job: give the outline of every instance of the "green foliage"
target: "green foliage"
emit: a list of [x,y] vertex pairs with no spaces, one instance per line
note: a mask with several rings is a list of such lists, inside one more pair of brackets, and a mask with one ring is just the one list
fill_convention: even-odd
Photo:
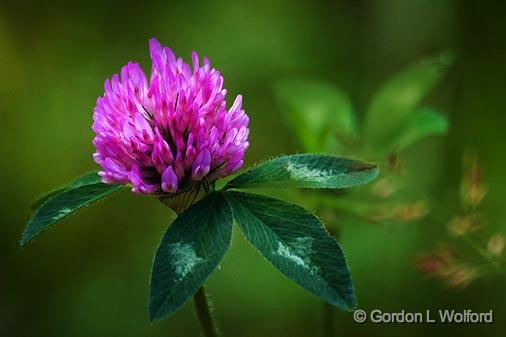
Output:
[[76,179],[62,188],[46,196],[39,207],[29,221],[22,235],[20,242],[23,246],[50,226],[76,211],[80,208],[84,207],[104,198],[109,195],[124,188],[124,185],[110,185],[104,184],[96,180],[97,175],[89,173]]
[[199,289],[219,264],[230,245],[232,228],[232,212],[222,192],[213,192],[192,206],[176,218],[165,234],[157,250],[152,268],[149,310],[151,320],[161,320],[172,314],[191,298],[194,293]]
[[366,183],[374,179],[378,173],[378,169],[376,165],[359,161],[334,156],[314,154],[299,154],[287,156],[279,157],[257,165],[236,177],[227,184],[226,188],[330,188],[334,189],[351,187],[352,186]]
[[336,140],[344,138],[352,138],[356,132],[356,124],[351,103],[348,97],[336,87],[330,84],[307,80],[296,79],[279,81],[274,87],[274,91],[283,110],[287,112],[285,116],[292,126],[298,137],[308,152],[320,152],[323,147],[341,144]]
[[446,118],[430,108],[420,109],[419,104],[439,82],[445,69],[453,62],[453,55],[447,51],[436,57],[423,59],[388,79],[373,96],[368,108],[365,112],[363,121],[358,129],[355,121],[354,110],[348,97],[337,88],[327,83],[307,80],[283,80],[274,85],[274,94],[285,117],[289,121],[305,151],[311,152],[350,153],[352,148],[354,156],[358,154],[368,158],[383,159],[390,154],[398,152],[431,135],[444,133],[447,128]]
[[[267,197],[226,190],[230,188],[290,187],[295,188],[343,188],[365,183],[375,178],[379,172],[376,165],[334,156],[311,154],[301,154],[277,158],[263,163],[241,174],[229,182],[222,191],[212,192],[190,207],[176,218],[163,237],[155,256],[152,268],[149,307],[150,320],[161,320],[171,315],[193,296],[219,264],[230,245],[233,219],[237,222],[248,240],[280,271],[306,289],[332,304],[348,310],[355,306],[355,296],[350,274],[341,249],[335,239],[329,235],[316,217],[301,207]],[[22,246],[51,225],[77,210],[122,189],[125,185],[109,185],[101,183],[96,173],[89,173],[74,180],[68,184],[42,198],[41,205],[29,221],[21,240]]]
[[227,198],[232,206],[235,221],[239,225],[248,241],[258,249],[260,253],[285,275],[309,291],[326,301],[341,308],[348,310],[356,305],[355,296],[350,274],[343,253],[336,240],[328,234],[318,219],[303,208],[286,202],[263,196],[238,192],[227,192]]

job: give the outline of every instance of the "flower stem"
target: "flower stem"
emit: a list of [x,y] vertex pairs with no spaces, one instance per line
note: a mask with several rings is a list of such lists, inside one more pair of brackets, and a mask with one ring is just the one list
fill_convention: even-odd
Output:
[[212,318],[210,310],[208,301],[205,293],[204,286],[201,286],[197,292],[193,297],[194,304],[204,337],[215,337],[219,336],[218,331],[216,327]]

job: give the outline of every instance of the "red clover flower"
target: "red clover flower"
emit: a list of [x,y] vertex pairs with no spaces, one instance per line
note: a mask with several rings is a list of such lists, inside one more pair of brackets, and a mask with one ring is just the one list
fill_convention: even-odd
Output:
[[205,57],[201,66],[197,54],[192,52],[192,66],[177,58],[170,48],[161,46],[153,37],[149,43],[152,65],[151,76],[149,81],[138,63],[130,62],[121,69],[121,75],[115,74],[105,82],[105,93],[97,101],[93,117],[93,129],[96,134],[93,143],[96,149],[94,160],[103,168],[99,173],[103,182],[109,184],[131,184],[133,192],[146,194],[160,192],[175,193],[205,179],[210,182],[235,172],[242,166],[244,153],[248,147],[249,119],[242,108],[242,96],[238,95],[231,107],[227,111],[225,98],[227,91],[223,87],[223,78],[217,70],[211,67],[209,60]]

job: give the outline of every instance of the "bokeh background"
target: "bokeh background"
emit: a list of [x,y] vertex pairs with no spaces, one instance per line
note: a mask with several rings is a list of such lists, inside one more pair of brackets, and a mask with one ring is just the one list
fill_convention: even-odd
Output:
[[[65,220],[26,248],[18,248],[19,236],[30,214],[28,205],[41,193],[93,168],[91,117],[96,98],[102,94],[102,82],[129,60],[136,60],[149,70],[147,39],[154,36],[188,61],[191,49],[208,56],[225,77],[225,84],[231,94],[243,93],[245,108],[251,119],[251,146],[246,158],[248,165],[264,158],[301,150],[273,97],[272,84],[280,78],[295,76],[330,81],[349,94],[360,116],[375,91],[385,78],[421,57],[448,49],[454,51],[455,61],[442,82],[426,101],[446,113],[451,125],[446,137],[432,137],[410,148],[405,157],[413,176],[449,213],[457,209],[463,153],[471,148],[478,154],[490,188],[482,207],[491,231],[505,232],[505,167],[506,19],[506,3],[502,1],[397,0],[383,1],[182,1],[130,2],[126,1],[40,2],[6,0],[0,3],[0,149],[1,153],[0,300],[0,336],[196,336],[200,333],[190,303],[168,320],[151,325],[147,315],[148,275],[154,251],[172,216],[159,202],[125,192]],[[361,308],[389,311],[419,311],[442,308],[495,310],[495,323],[487,325],[379,325],[354,323],[351,313],[336,312],[336,335],[359,336],[435,336],[462,335],[498,336],[506,332],[506,298],[503,275],[482,278],[461,290],[449,290],[433,279],[426,278],[413,268],[413,256],[445,239],[446,231],[440,224],[425,220],[400,226],[377,226],[357,223],[343,227],[340,239],[351,267]],[[320,336],[322,332],[322,302],[279,274],[235,232],[232,249],[207,285],[225,336]]]

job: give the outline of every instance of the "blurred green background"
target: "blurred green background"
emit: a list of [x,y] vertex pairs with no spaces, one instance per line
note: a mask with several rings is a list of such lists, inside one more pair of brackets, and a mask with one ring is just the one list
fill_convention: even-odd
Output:
[[[360,116],[378,86],[389,76],[419,58],[445,50],[453,50],[456,61],[427,102],[445,112],[451,123],[448,136],[430,138],[407,150],[404,156],[411,173],[449,213],[457,209],[463,152],[471,148],[478,154],[491,189],[482,207],[491,231],[505,232],[506,207],[505,150],[506,37],[505,1],[392,0],[388,1],[257,1],[70,2],[3,1],[0,5],[0,42],[1,186],[2,224],[0,228],[0,336],[195,336],[199,334],[191,303],[166,321],[150,324],[147,315],[148,278],[153,252],[172,217],[161,203],[125,192],[62,222],[27,248],[18,248],[19,236],[30,214],[28,206],[38,195],[93,168],[91,118],[96,98],[103,93],[103,81],[129,60],[136,60],[149,70],[147,39],[154,36],[188,61],[191,49],[208,56],[225,78],[225,85],[231,94],[243,93],[245,108],[250,117],[251,137],[246,166],[270,156],[302,150],[281,114],[272,93],[272,85],[278,79],[295,76],[330,81],[349,94]],[[503,275],[484,278],[459,291],[446,289],[434,280],[424,277],[413,268],[413,257],[420,251],[432,248],[446,237],[446,229],[439,224],[421,221],[400,226],[346,225],[340,236],[355,282],[360,308],[390,311],[448,308],[495,311],[494,325],[394,325],[356,324],[349,313],[336,312],[336,334],[345,336],[434,336],[461,335],[500,336],[506,329],[506,299]],[[220,268],[207,283],[225,336],[320,336],[322,328],[321,302],[278,273],[246,243],[239,233],[235,233],[233,245]]]

